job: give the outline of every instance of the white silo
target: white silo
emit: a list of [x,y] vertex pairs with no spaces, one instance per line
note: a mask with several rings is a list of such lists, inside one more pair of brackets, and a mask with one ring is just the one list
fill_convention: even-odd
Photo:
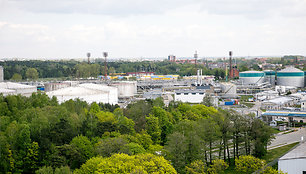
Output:
[[260,71],[247,71],[243,72],[240,72],[239,74],[239,78],[242,82],[242,84],[247,84],[245,85],[252,84],[259,84],[263,83],[265,75],[265,73]]
[[292,67],[288,67],[282,70],[277,72],[277,85],[284,86],[305,87],[304,86],[304,72],[296,68]]
[[4,77],[3,68],[4,67],[0,66],[0,82],[3,82],[4,81]]
[[276,73],[276,72],[272,70],[266,70],[264,71],[265,75],[265,82],[266,82],[270,83],[272,86],[276,86],[275,85],[276,79],[275,81],[276,75],[275,77]]

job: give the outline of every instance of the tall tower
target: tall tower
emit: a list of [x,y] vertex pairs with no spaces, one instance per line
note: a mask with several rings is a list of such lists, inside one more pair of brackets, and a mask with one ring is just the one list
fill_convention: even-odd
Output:
[[89,53],[87,53],[88,60],[88,64],[90,64],[90,58],[91,54]]
[[4,75],[3,68],[4,67],[0,66],[0,82],[3,82],[4,80]]
[[194,56],[195,62],[196,65],[197,63],[198,55],[196,50]]
[[229,51],[229,78],[232,78],[232,51]]
[[103,52],[103,55],[105,59],[104,66],[104,70],[105,80],[107,80],[107,62],[108,52]]

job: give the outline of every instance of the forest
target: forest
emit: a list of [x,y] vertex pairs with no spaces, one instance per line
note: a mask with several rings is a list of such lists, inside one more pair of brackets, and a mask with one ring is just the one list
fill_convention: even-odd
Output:
[[[85,62],[79,62],[71,60],[63,61],[50,61],[30,60],[28,61],[10,61],[0,62],[0,66],[3,66],[4,70],[4,79],[7,80],[17,81],[26,80],[34,80],[46,78],[54,78],[66,80],[69,80],[77,78],[85,78],[92,77],[97,78],[98,75],[104,75],[104,62],[98,62],[89,64]],[[202,64],[192,65],[194,64],[177,64],[172,62],[166,61],[152,62],[146,61],[141,62],[108,62],[107,65],[108,74],[113,73],[123,73],[139,71],[155,72],[155,74],[165,75],[168,74],[177,74],[181,76],[186,76],[195,75],[198,68],[203,69],[203,75],[215,75],[217,79],[224,78],[225,74],[224,70],[219,68],[213,69],[214,70],[209,69]]]
[[[45,93],[34,93],[29,97],[18,95],[0,96],[0,173],[35,173],[39,174],[52,173],[56,174],[65,173],[83,174],[88,173],[222,173],[229,166],[236,165],[237,170],[248,174],[252,168],[246,166],[250,162],[256,163],[254,171],[264,164],[260,159],[267,151],[266,147],[273,137],[271,128],[252,115],[240,115],[233,111],[210,107],[200,104],[195,105],[173,102],[166,107],[161,99],[137,101],[122,109],[117,105],[97,103],[88,104],[79,100],[70,100],[60,105],[55,97],[50,99]],[[268,168],[265,173],[279,173],[274,169]]]

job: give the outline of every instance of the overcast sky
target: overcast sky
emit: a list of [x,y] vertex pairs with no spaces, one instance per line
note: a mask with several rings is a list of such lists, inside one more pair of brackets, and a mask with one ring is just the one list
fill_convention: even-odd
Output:
[[91,52],[92,57],[102,57],[102,51],[108,51],[110,58],[153,57],[165,57],[171,54],[181,57],[191,57],[196,49],[201,57],[227,56],[229,50],[233,50],[234,56],[273,56],[289,54],[306,55],[306,0],[0,0],[0,58],[24,57],[29,58],[73,58],[86,57],[86,52]]

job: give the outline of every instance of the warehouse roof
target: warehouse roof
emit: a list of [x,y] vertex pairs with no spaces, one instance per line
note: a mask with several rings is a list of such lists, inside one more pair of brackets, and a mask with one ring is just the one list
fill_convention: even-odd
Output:
[[280,160],[286,160],[293,159],[306,158],[306,144],[304,141],[303,143],[299,143],[301,144],[297,146],[297,147],[290,151],[279,159]]
[[273,103],[279,105],[287,103],[293,100],[294,99],[292,99],[288,97],[277,97],[279,98],[275,98],[270,100],[264,101],[264,103]]
[[288,67],[279,71],[280,72],[304,72],[299,69],[292,67]]
[[[47,92],[48,95],[65,96],[73,96],[88,95],[92,95],[99,94],[103,91],[94,89],[89,89],[85,87],[66,87],[68,88],[63,88],[58,90]],[[105,93],[107,92],[106,90]]]
[[0,82],[0,88],[9,89],[17,89],[32,88],[36,88],[35,86],[25,85],[17,83],[9,82]]
[[300,111],[301,112],[295,111],[268,111],[266,112],[265,112],[261,115],[266,116],[278,116],[291,117],[289,116],[298,117],[306,117],[306,112]]

